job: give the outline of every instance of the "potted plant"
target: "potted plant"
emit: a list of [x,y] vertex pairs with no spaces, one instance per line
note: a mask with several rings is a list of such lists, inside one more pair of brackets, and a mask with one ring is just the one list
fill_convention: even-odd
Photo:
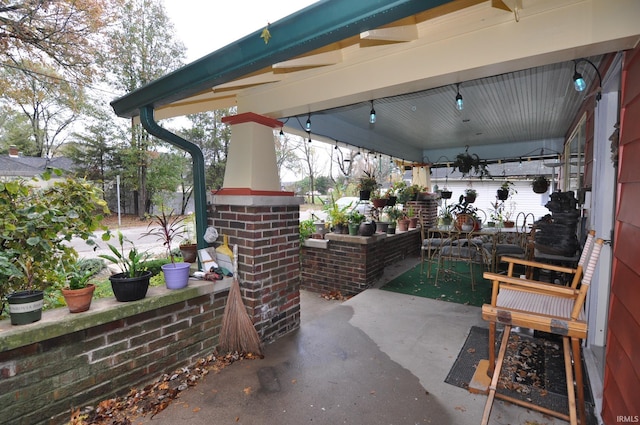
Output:
[[[150,256],[146,251],[138,251],[134,244],[119,231],[117,233],[119,248],[109,243],[107,246],[113,255],[105,254],[100,254],[99,257],[104,259],[119,267],[120,272],[113,274],[109,277],[114,295],[117,301],[124,302],[134,301],[143,299],[146,295],[152,273],[146,269],[145,262]],[[126,252],[124,244],[125,241],[131,245],[130,251]],[[108,232],[103,238],[109,239],[110,235]]]
[[82,260],[72,265],[68,270],[62,270],[61,274],[64,278],[66,282],[66,287],[62,288],[61,291],[70,312],[75,313],[83,312],[89,310],[95,289],[95,285],[88,283],[89,279],[94,275],[94,271],[84,265],[89,262]]
[[452,210],[455,205],[455,204],[451,205],[447,205],[445,204],[441,209],[439,214],[438,217],[442,225],[447,227],[450,226],[453,221],[454,216]]
[[448,190],[446,187],[440,191],[440,195],[442,199],[451,199],[452,195],[452,191]]
[[544,175],[540,175],[535,177],[533,181],[531,182],[532,188],[535,193],[542,194],[547,192],[549,187],[549,181]]
[[512,181],[505,180],[501,185],[501,186],[497,191],[497,197],[500,201],[504,201],[514,194],[518,193],[517,192],[514,185]]
[[452,165],[453,169],[459,171],[463,177],[473,174],[481,178],[490,177],[490,175],[486,163],[479,158],[477,154],[468,154],[468,145],[464,153],[459,153],[454,161]]
[[186,262],[176,262],[172,248],[173,244],[178,237],[184,232],[185,226],[184,222],[185,218],[181,216],[175,215],[173,209],[168,215],[162,205],[160,214],[154,216],[154,220],[149,225],[150,229],[142,236],[155,236],[165,246],[170,263],[161,266],[165,279],[165,284],[168,289],[182,289],[188,285],[190,267],[190,263]]
[[330,202],[325,205],[324,210],[326,211],[334,233],[348,233],[348,211],[351,207],[351,203],[342,207],[339,206],[332,197]]
[[195,239],[196,233],[195,234],[194,218],[194,214],[189,214],[184,220],[184,231],[182,235],[182,240],[180,241],[179,248],[182,255],[183,261],[189,263],[195,263],[197,259],[197,251],[198,253],[197,244]]
[[408,228],[409,221],[406,217],[404,211],[396,207],[388,208],[387,214],[389,218],[390,222],[387,231],[388,234],[392,234],[396,232],[396,230],[400,231],[404,228],[405,232]]
[[503,225],[506,228],[511,228],[515,226],[515,222],[511,219],[514,215],[516,211],[516,204],[513,200],[509,202],[508,208],[505,206],[503,214],[504,218]]
[[357,235],[360,228],[360,224],[365,220],[365,216],[357,211],[358,210],[354,210],[349,213],[347,217],[348,221],[349,234],[353,236]]
[[406,215],[409,220],[408,229],[413,229],[417,228],[418,217],[417,217],[414,209],[412,205],[408,207]]
[[0,270],[0,298],[8,300],[12,324],[25,324],[40,320],[43,304],[44,292],[57,291],[55,284],[60,281],[55,275],[60,266],[68,267],[76,261],[77,253],[67,242],[73,237],[78,237],[92,244],[95,230],[99,228],[104,214],[108,209],[100,191],[97,187],[83,179],[62,178],[61,170],[48,170],[31,182],[21,179],[0,182],[0,251],[2,255]]
[[467,188],[466,190],[465,188],[465,198],[466,202],[470,204],[475,202],[477,197],[477,192],[475,189],[471,188]]
[[455,217],[455,225],[456,229],[466,231],[475,230],[479,230],[481,225],[477,212],[477,208],[467,201],[465,195],[460,195],[459,202],[452,206],[452,212]]
[[405,204],[409,201],[416,201],[418,194],[427,189],[419,185],[415,184],[413,185],[409,185],[404,188],[398,196],[398,202]]
[[369,200],[371,193],[379,187],[377,182],[373,173],[368,172],[364,171],[364,176],[360,178],[358,186],[360,193],[360,200]]
[[370,199],[374,207],[375,208],[379,209],[385,207],[387,204],[388,200],[386,197],[382,197],[379,191],[377,189],[371,192],[371,194]]

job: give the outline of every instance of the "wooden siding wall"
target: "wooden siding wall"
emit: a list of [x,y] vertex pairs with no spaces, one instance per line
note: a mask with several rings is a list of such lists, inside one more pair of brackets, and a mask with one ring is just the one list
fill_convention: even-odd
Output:
[[640,257],[638,253],[640,237],[640,139],[640,46],[625,54],[622,79],[620,149],[619,153],[618,188],[615,230],[613,269],[608,325],[602,415],[605,424],[616,424],[629,421],[637,422],[640,415],[640,315]]

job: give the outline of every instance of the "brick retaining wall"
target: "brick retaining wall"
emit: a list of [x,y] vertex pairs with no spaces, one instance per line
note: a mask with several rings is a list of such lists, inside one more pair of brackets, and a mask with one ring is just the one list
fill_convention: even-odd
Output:
[[44,312],[42,320],[29,325],[11,326],[8,320],[0,322],[0,404],[2,412],[0,421],[4,424],[36,425],[41,424],[61,424],[69,420],[70,407],[84,407],[118,395],[124,395],[133,387],[139,387],[155,380],[162,374],[194,363],[199,358],[212,353],[217,344],[221,321],[228,294],[228,284],[194,281],[184,290],[170,291],[165,288],[150,288],[146,299],[129,303],[119,303],[112,299],[96,299],[87,313],[71,314],[64,308]]
[[409,256],[415,256],[420,254],[420,230],[411,230],[407,232],[390,235],[379,233],[369,237],[343,235],[330,233],[325,235],[325,240],[311,239],[307,240],[301,250],[301,287],[308,290],[321,293],[339,291],[345,296],[357,294],[373,286],[382,275],[385,267],[397,262]]

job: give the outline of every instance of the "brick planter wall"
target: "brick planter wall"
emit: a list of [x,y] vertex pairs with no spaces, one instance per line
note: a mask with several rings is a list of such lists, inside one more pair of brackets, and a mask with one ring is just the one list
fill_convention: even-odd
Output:
[[2,408],[1,423],[6,424],[22,424],[27,425],[67,423],[71,407],[84,407],[118,395],[124,395],[133,387],[140,387],[177,368],[194,364],[197,359],[213,352],[217,344],[221,321],[228,294],[228,283],[190,282],[189,288],[178,291],[170,291],[164,288],[150,288],[146,299],[129,303],[119,303],[112,299],[94,300],[91,308],[87,313],[71,314],[64,308],[44,312],[42,320],[29,325],[11,326],[8,320],[0,322],[0,404]]
[[289,196],[213,196],[214,211],[211,215],[214,225],[220,234],[229,235],[229,246],[238,245],[240,287],[249,313],[263,342],[273,340],[298,328],[300,323],[299,205],[303,199]]
[[420,255],[420,230],[411,230],[407,232],[391,235],[378,233],[370,237],[352,236],[327,233],[324,240],[309,239],[301,249],[301,288],[316,292],[326,292],[339,291],[344,295],[355,295],[374,285],[384,272],[384,268],[409,256]]

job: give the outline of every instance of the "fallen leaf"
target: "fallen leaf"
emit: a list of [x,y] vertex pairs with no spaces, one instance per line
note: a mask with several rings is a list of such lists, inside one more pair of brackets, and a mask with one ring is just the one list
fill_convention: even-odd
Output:
[[196,413],[200,411],[202,409],[199,407],[195,407],[193,410],[193,412],[197,412]]
[[243,391],[246,394],[244,395],[248,395],[251,394],[252,390],[252,388],[250,387],[245,387]]

